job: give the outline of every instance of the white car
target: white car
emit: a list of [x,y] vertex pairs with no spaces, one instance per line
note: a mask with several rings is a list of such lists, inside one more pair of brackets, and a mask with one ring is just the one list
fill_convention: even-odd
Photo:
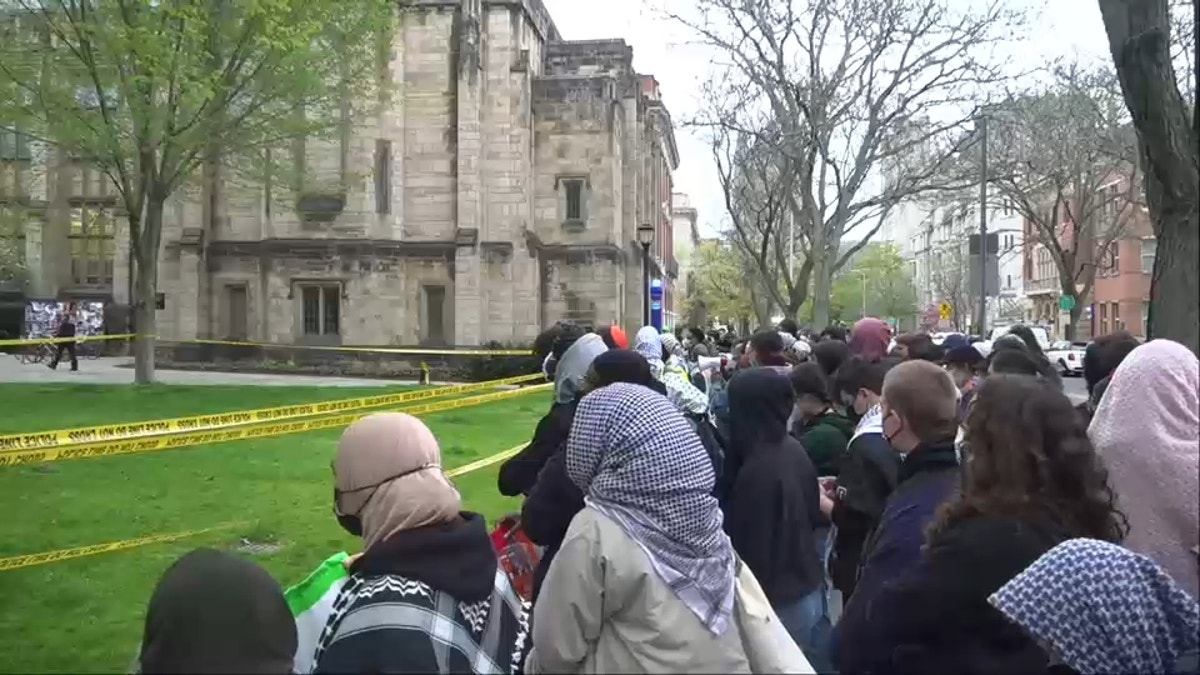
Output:
[[1079,341],[1063,341],[1053,342],[1045,353],[1049,361],[1056,366],[1063,376],[1083,375],[1083,357],[1088,343]]

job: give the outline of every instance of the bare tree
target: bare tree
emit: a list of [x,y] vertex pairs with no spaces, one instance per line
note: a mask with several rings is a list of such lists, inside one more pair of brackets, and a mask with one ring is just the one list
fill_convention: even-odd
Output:
[[928,255],[927,263],[930,269],[929,278],[931,289],[940,302],[948,303],[951,308],[950,322],[960,330],[972,319],[978,298],[973,293],[967,237],[952,237],[935,243]]
[[[1170,0],[1098,0],[1125,102],[1137,132],[1140,153],[1146,173],[1146,198],[1157,241],[1157,252],[1152,274],[1148,337],[1167,338],[1182,342],[1195,352],[1200,352],[1200,274],[1196,262],[1200,255],[1200,117],[1197,113],[1198,72],[1194,63],[1198,4],[1181,2],[1175,16],[1186,16],[1182,9],[1190,4],[1192,18],[1190,35],[1183,20],[1173,26]],[[1173,45],[1191,45],[1182,53],[1191,68],[1190,81],[1181,88],[1172,59]]]
[[[1092,289],[1098,272],[1106,268],[1110,252],[1143,208],[1135,135],[1127,122],[1114,75],[1106,69],[1070,64],[1053,69],[1051,82],[1041,90],[1015,97],[988,110],[995,134],[988,147],[989,200],[991,208],[1012,207],[1025,219],[1030,237],[1027,244],[1040,245],[1049,251],[1058,271],[1059,293],[1075,298],[1065,336],[1070,339]],[[965,156],[972,162],[979,160],[978,151]],[[978,176],[980,169],[972,166],[970,173]]]
[[[784,279],[788,295],[784,309],[798,308],[811,291],[816,325],[827,322],[832,275],[879,230],[888,211],[903,199],[947,187],[949,172],[943,170],[952,150],[984,88],[1002,79],[998,68],[987,62],[986,52],[998,42],[1011,37],[1018,17],[994,0],[978,11],[936,0],[699,0],[692,16],[665,11],[719,53],[704,96],[710,105],[693,123],[710,130],[719,148],[771,148],[777,188],[786,194],[788,218],[794,218],[796,245],[804,261],[792,275],[785,264],[768,268],[759,255],[760,273]],[[779,212],[751,237],[785,238],[792,226]],[[843,251],[842,239],[853,230],[860,241]],[[784,251],[790,240],[773,246]]]

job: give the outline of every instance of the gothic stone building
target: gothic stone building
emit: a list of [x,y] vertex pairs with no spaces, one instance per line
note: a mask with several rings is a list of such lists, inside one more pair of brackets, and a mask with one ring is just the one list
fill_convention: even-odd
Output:
[[[368,128],[358,128],[345,143],[307,147],[306,165],[360,176],[345,193],[323,194],[318,186],[284,200],[267,185],[248,186],[220,180],[204,194],[179,199],[168,211],[160,260],[158,334],[169,339],[239,339],[275,343],[367,345],[527,343],[545,326],[561,318],[637,329],[642,315],[642,250],[635,237],[639,222],[655,226],[651,273],[664,281],[667,308],[675,275],[671,218],[672,172],[679,162],[670,117],[659,97],[657,80],[632,70],[632,49],[621,40],[564,41],[540,0],[409,0],[402,14],[389,65],[396,89],[391,106]],[[29,184],[47,208],[24,227],[32,297],[106,299],[119,306],[131,297],[125,227],[97,172],[59,152],[41,154],[57,168]],[[304,203],[336,203],[322,218],[305,217]],[[38,152],[22,155],[37,163]]]

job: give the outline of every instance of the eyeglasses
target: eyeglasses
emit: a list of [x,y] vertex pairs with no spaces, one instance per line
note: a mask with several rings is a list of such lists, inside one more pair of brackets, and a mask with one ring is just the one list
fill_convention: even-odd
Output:
[[373,499],[375,493],[380,487],[400,478],[432,468],[440,468],[439,463],[426,463],[414,469],[408,470],[389,477],[373,484],[357,488],[346,490],[338,490],[335,486],[334,493],[334,504],[333,509],[335,514],[340,516],[347,515],[359,515],[357,514],[346,514],[341,512],[339,507],[340,499],[343,495],[351,494],[368,490],[373,490],[363,502],[358,511],[360,513],[365,506]]

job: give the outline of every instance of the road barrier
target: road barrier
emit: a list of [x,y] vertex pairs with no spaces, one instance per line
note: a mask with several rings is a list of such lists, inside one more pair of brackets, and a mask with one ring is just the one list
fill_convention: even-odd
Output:
[[[0,558],[0,571],[23,568],[130,549],[152,544],[171,542],[204,534],[236,527],[250,525],[249,521],[234,521],[200,529],[153,535],[138,538],[53,551]],[[517,454],[526,445],[522,444],[446,472],[447,477],[460,476],[497,463]]]
[[542,374],[533,374],[467,384],[348,399],[332,400],[320,402],[179,418],[15,434],[0,436],[0,466],[4,465],[2,457],[6,451],[58,448],[171,434],[212,431],[258,423],[279,422],[349,411],[374,408],[479,391],[499,386],[520,384],[545,379]]
[[[212,431],[141,437],[122,440],[0,452],[0,467],[5,467],[125,454],[135,454],[217,443],[264,438],[345,426],[370,413],[353,413],[278,423],[240,426]],[[512,398],[534,392],[544,391],[553,387],[552,382],[523,388],[440,402],[400,408],[395,411],[416,415],[432,414]]]
[[[351,353],[372,353],[426,355],[493,356],[531,356],[533,351],[508,349],[495,350],[479,349],[433,349],[411,348],[369,347],[346,347],[265,343],[245,341],[211,340],[204,339],[178,340],[154,337],[158,344],[188,344],[215,345],[277,349],[328,351]],[[113,335],[81,336],[66,338],[56,338],[50,337],[0,340],[0,347],[15,346],[33,346],[72,342],[86,342],[116,340],[129,340],[140,337],[134,333]]]

